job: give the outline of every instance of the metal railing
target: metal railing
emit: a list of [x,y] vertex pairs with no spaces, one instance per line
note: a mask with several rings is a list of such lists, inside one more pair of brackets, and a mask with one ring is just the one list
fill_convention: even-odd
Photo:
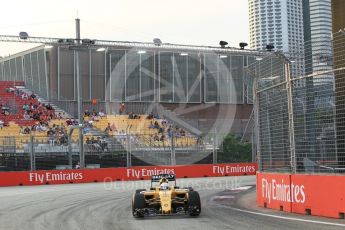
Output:
[[[134,133],[127,132],[108,135],[103,134],[99,135],[88,133],[84,133],[84,144],[85,168],[125,167],[151,165],[175,165],[209,163],[221,163],[248,162],[251,158],[242,158],[238,151],[241,147],[235,146],[231,146],[233,141],[223,135],[212,133],[199,138],[192,136],[182,136],[172,133],[171,137],[165,133],[164,139],[157,139],[156,134]],[[0,171],[46,170],[78,168],[80,163],[80,153],[77,132],[71,132],[71,136],[59,136],[49,137],[43,132],[33,132],[31,135],[17,134],[13,136],[0,136]],[[240,141],[240,137],[236,137],[239,146],[244,144]]]

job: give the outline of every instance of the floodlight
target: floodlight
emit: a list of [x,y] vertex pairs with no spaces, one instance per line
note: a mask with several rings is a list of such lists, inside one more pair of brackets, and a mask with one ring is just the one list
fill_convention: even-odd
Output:
[[20,32],[19,35],[20,39],[26,40],[29,36],[27,32]]
[[156,46],[160,46],[162,43],[161,39],[157,38],[155,38],[154,37],[153,42]]
[[249,45],[248,44],[244,42],[240,42],[242,43],[239,43],[240,48],[241,48],[243,51],[245,47]]
[[269,51],[271,51],[275,48],[273,44],[268,44],[267,46],[266,44],[266,49]]
[[220,41],[219,44],[221,47],[221,48],[225,48],[226,45],[228,45],[228,42],[224,41]]

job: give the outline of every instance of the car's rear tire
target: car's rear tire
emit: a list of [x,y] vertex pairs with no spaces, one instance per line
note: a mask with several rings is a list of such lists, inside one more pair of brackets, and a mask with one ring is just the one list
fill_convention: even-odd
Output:
[[136,217],[141,218],[139,217],[144,217],[145,199],[145,198],[144,194],[136,193],[133,195],[132,206],[132,213],[134,217]]
[[198,216],[201,212],[201,202],[199,194],[197,191],[189,191],[188,194],[188,201],[187,206],[190,216]]

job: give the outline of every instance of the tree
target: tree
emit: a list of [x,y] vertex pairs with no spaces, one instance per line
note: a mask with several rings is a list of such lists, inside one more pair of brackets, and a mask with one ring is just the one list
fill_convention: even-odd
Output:
[[240,137],[232,133],[230,133],[224,138],[223,145],[223,151],[218,153],[218,156],[219,162],[250,162],[252,161],[251,157],[252,153],[252,144],[248,142],[241,142],[241,141]]

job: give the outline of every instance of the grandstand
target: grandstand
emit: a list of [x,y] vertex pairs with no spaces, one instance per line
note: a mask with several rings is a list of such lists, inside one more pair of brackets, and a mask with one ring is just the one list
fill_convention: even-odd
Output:
[[[36,154],[55,156],[64,155],[66,161],[68,154],[73,154],[73,164],[77,163],[79,152],[77,131],[70,132],[74,125],[80,125],[74,120],[77,116],[77,80],[75,58],[78,52],[80,70],[83,111],[97,111],[95,116],[85,115],[83,124],[84,140],[86,156],[113,156],[130,152],[131,156],[150,164],[170,164],[170,155],[177,153],[177,164],[198,162],[215,151],[215,139],[211,133],[222,135],[232,132],[239,134],[244,139],[250,139],[252,134],[250,119],[252,112],[252,82],[245,70],[262,52],[230,48],[202,47],[165,45],[157,46],[152,44],[130,43],[124,45],[105,43],[105,52],[97,52],[98,46],[75,52],[65,45],[53,44],[53,49],[41,46],[0,59],[0,99],[11,108],[11,112],[0,117],[5,126],[0,132],[4,153],[16,153],[27,154],[32,151]],[[22,107],[29,102],[37,107],[47,103],[51,108],[42,110],[43,118],[38,119],[26,116],[28,112]],[[22,94],[35,95],[35,98],[24,99],[17,95],[18,91]],[[121,104],[125,106],[124,111],[118,112]],[[130,114],[138,116],[133,120]],[[29,132],[23,132],[28,126]]]
[[[58,117],[61,111],[57,112],[53,110],[53,114],[45,108],[41,110],[50,114],[49,118],[37,120],[31,118],[27,119],[24,118],[25,110],[23,106],[27,104],[36,105],[39,109],[42,104],[39,99],[39,95],[35,95],[35,99],[31,97],[32,92],[25,88],[24,82],[12,82],[2,81],[0,87],[1,95],[0,99],[2,103],[1,112],[1,120],[3,124],[0,130],[0,144],[3,153],[25,153],[30,151],[30,143],[34,140],[34,153],[68,153],[68,140],[61,141],[61,138],[66,137],[75,120],[71,118]],[[99,117],[97,112],[97,116],[84,116],[85,126],[85,134],[84,143],[88,152],[105,152],[116,149],[114,146],[109,146],[112,138],[119,145],[117,149],[123,150],[128,145],[129,138],[133,149],[142,151],[155,149],[157,153],[160,149],[168,151],[172,145],[171,136],[173,131],[175,131],[175,140],[174,147],[178,149],[189,149],[197,144],[196,137],[189,133],[177,127],[164,119],[154,118],[146,114],[141,114],[135,119],[131,118],[130,115],[106,115]],[[78,152],[78,132],[72,132],[70,139],[74,152]],[[51,138],[49,134],[49,130],[63,130],[63,132]],[[106,137],[107,146],[106,150],[99,142],[100,138]],[[110,133],[105,131],[110,123],[114,128]],[[165,139],[154,139],[158,134]],[[88,143],[88,140],[95,140],[96,143]],[[158,127],[153,127],[153,124],[159,124]],[[26,97],[21,96],[25,93]],[[27,127],[28,131],[24,132]]]
[[[110,116],[118,113],[119,104],[126,103],[126,113],[147,114],[153,111],[162,117],[182,126],[190,125],[185,129],[198,135],[207,133],[212,129],[217,128],[218,132],[225,126],[231,123],[230,127],[226,127],[223,133],[233,132],[250,139],[251,131],[244,133],[252,110],[252,80],[245,71],[246,67],[255,61],[258,56],[266,55],[262,52],[227,48],[178,45],[165,45],[157,46],[147,43],[104,43],[78,52],[82,85],[83,110],[91,109],[102,110]],[[62,44],[52,44],[53,48],[46,48],[41,46],[0,59],[0,80],[11,81],[24,81],[27,88],[51,103],[58,106],[73,117],[77,117],[77,98],[76,53],[67,46]],[[223,120],[222,124],[215,126],[217,120]],[[96,52],[100,46],[105,49],[101,52]]]

